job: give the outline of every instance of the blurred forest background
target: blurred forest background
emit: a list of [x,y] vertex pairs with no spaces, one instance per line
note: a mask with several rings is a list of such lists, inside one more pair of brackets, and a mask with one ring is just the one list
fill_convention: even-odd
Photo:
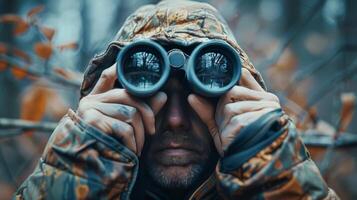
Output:
[[[354,94],[357,90],[357,1],[350,0],[207,0],[221,12],[233,31],[241,47],[246,51],[254,65],[263,75],[270,91],[277,93],[286,110],[295,121],[305,141],[328,183],[344,199],[357,199],[357,192],[354,188],[357,182],[357,117],[353,116],[355,100]],[[14,191],[33,170],[54,127],[69,108],[76,109],[79,97],[79,88],[86,65],[93,56],[103,51],[121,26],[126,17],[141,5],[158,2],[158,0],[63,0],[59,1],[49,0],[0,0],[0,199],[9,199]]]

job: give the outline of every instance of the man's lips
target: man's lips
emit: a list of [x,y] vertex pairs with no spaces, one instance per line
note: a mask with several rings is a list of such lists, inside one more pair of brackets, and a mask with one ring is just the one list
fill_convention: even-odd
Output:
[[168,149],[164,149],[159,152],[159,154],[166,156],[169,156],[174,157],[172,156],[180,157],[189,156],[193,153],[196,153],[190,150],[179,148],[166,148]]
[[194,163],[198,161],[200,156],[200,151],[197,149],[185,144],[170,143],[170,144],[163,146],[162,146],[155,151],[155,160],[159,163],[166,166],[181,166],[188,165]]
[[194,144],[183,143],[170,142],[169,143],[158,146],[156,150],[155,150],[157,153],[164,152],[175,154],[186,153],[201,153],[201,152],[198,148],[194,148],[196,147],[192,145]]

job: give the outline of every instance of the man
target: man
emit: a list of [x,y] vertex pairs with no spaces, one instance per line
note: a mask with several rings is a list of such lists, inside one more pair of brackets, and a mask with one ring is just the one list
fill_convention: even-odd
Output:
[[[156,5],[149,5],[141,8],[128,18],[105,53],[94,58],[88,66],[81,90],[82,97],[76,113],[70,110],[60,123],[52,135],[36,169],[17,191],[16,198],[21,199],[209,199],[337,199],[335,193],[328,188],[297,134],[293,124],[281,111],[278,98],[265,90],[264,83],[244,52],[238,45],[224,21],[214,8],[207,4],[188,1],[163,1]],[[136,40],[144,38],[154,40],[168,50],[175,48],[190,54],[198,44],[214,39],[225,41],[238,52],[243,67],[241,77],[238,84],[214,101],[196,93],[190,89],[184,75],[172,75],[162,89],[150,98],[141,98],[129,94],[117,81],[116,66],[116,58],[121,49]]]

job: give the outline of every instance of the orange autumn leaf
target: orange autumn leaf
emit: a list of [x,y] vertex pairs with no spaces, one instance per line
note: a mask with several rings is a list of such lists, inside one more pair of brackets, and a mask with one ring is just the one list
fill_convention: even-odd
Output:
[[34,121],[40,121],[43,117],[45,113],[46,108],[48,101],[49,96],[51,96],[53,92],[49,89],[45,87],[34,84],[27,90],[25,92],[21,101],[21,108],[20,113],[21,111],[20,118],[22,119]]
[[83,74],[79,72],[74,71],[69,69],[65,69],[60,67],[53,67],[53,72],[67,80],[73,81],[81,83],[82,82]]
[[43,59],[46,60],[47,60],[51,57],[52,53],[52,47],[51,43],[43,43],[39,42],[41,43],[36,43],[34,46],[34,50],[37,55],[38,56]]
[[24,78],[25,76],[26,78],[27,72],[27,71],[19,67],[15,66],[13,66],[11,70],[11,71],[15,78],[20,80]]
[[55,30],[51,28],[42,26],[40,29],[40,31],[44,34],[47,39],[51,41],[55,33]]
[[26,62],[26,63],[31,64],[31,59],[29,55],[25,52],[17,48],[12,48],[12,51],[15,56],[19,57]]
[[2,15],[0,18],[0,22],[7,23],[14,23],[15,25],[14,33],[16,36],[24,33],[28,30],[30,26],[28,22],[27,22],[19,16],[18,15],[10,14],[5,14],[7,15]]
[[59,67],[54,67],[53,70],[54,72],[68,80],[73,78],[73,74],[67,70],[63,68]]
[[1,16],[0,17],[0,22],[7,23],[18,23],[22,21],[24,21],[20,16],[12,14],[6,14]]
[[7,62],[4,60],[0,60],[0,72],[4,71],[7,67]]
[[78,48],[78,44],[75,42],[71,42],[66,44],[60,45],[58,45],[57,48],[59,48],[60,52],[61,51],[68,49],[74,49]]
[[37,6],[31,9],[27,14],[28,17],[34,17],[32,16],[36,15],[44,10],[44,6],[42,5],[38,5],[40,6]]
[[16,24],[16,26],[14,30],[14,34],[17,36],[22,34],[26,32],[29,29],[30,25],[26,22],[22,21],[22,22]]

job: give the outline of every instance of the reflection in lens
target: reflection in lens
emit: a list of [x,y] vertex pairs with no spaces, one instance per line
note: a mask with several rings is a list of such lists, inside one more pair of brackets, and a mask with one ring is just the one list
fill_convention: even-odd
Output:
[[195,72],[197,77],[201,82],[203,84],[208,88],[214,89],[217,88],[221,88],[229,84],[232,79],[233,73],[233,65],[231,61],[224,55],[218,52],[208,52],[200,56],[199,55],[195,68]]
[[144,88],[148,88],[152,86],[159,81],[162,74],[162,70],[160,66],[161,62],[155,54],[149,52],[142,51],[136,52],[127,57],[124,63],[124,75],[127,81],[134,86],[144,89]]

